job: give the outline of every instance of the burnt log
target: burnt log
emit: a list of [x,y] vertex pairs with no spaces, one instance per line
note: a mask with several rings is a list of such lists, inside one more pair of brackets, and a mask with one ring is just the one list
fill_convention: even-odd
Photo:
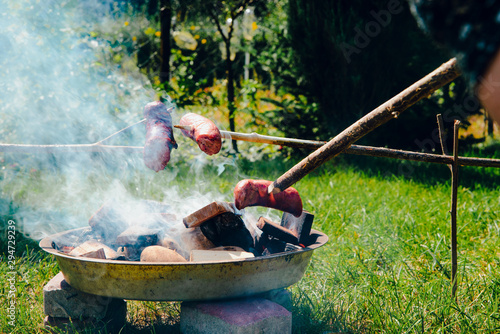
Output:
[[200,228],[204,235],[216,246],[237,246],[242,248],[246,251],[252,251],[255,246],[254,236],[252,234],[247,228],[241,217],[231,212],[225,212],[210,219],[201,224]]

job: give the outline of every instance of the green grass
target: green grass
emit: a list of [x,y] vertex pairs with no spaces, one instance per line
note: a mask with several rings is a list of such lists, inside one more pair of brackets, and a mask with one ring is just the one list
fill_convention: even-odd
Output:
[[[311,264],[302,280],[290,288],[293,294],[293,327],[295,333],[457,333],[492,333],[500,330],[500,253],[498,249],[500,234],[499,170],[462,167],[458,199],[458,236],[459,266],[457,299],[451,297],[450,273],[451,269],[449,233],[450,181],[447,167],[369,158],[340,157],[328,163],[295,185],[304,200],[304,208],[315,214],[314,227],[326,233],[330,239],[327,245],[315,252]],[[236,166],[229,164],[219,177],[217,165],[203,166],[197,178],[192,177],[194,169],[188,164],[180,162],[165,174],[157,174],[152,177],[130,170],[121,182],[134,196],[161,199],[167,195],[161,190],[175,188],[178,194],[194,190],[207,196],[216,195],[231,200],[232,189],[238,180],[245,177],[274,179],[293,165],[292,161],[259,161],[254,163],[239,159]],[[40,326],[43,318],[42,287],[59,270],[52,258],[41,253],[33,243],[18,235],[20,247],[17,251],[17,316],[15,329],[2,322],[0,332],[31,333],[44,331]],[[179,303],[129,302],[127,325],[123,333],[138,333],[179,332]],[[47,175],[29,176],[21,186],[14,178],[1,180],[4,197],[8,194],[10,212],[4,216],[4,223],[25,206],[36,206],[37,201],[42,203],[56,188],[64,186],[67,182],[61,174],[54,173]],[[88,196],[99,187],[105,187],[107,182],[102,179],[115,174],[104,172],[80,177]],[[3,277],[8,270],[5,249],[3,238],[0,271]],[[0,302],[5,306],[7,284],[2,284]],[[60,208],[73,199],[60,198]],[[0,318],[4,319],[6,309],[0,308]],[[167,177],[172,172],[176,177]]]

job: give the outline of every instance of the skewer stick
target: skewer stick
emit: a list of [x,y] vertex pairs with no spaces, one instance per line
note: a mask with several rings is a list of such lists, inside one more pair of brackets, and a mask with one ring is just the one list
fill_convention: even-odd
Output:
[[187,131],[191,131],[192,129],[192,127],[187,125],[174,125],[174,127],[179,129]]
[[146,121],[146,118],[145,118],[141,120],[122,129],[101,140],[96,143],[97,144],[101,144],[105,141],[118,134],[134,126],[144,122]]
[[31,154],[48,153],[75,152],[115,152],[121,150],[127,153],[142,152],[143,148],[142,146],[128,146],[106,145],[96,143],[91,144],[81,144],[59,145],[42,145],[20,144],[0,144],[0,152],[19,153]]
[[259,143],[263,143],[277,145],[294,147],[301,148],[308,148],[315,149],[325,144],[327,142],[299,139],[278,137],[272,136],[261,135],[254,132],[249,134],[227,131],[220,131],[222,138],[236,140]]
[[432,93],[446,84],[452,81],[460,75],[455,57],[426,76],[361,118],[327,143],[309,155],[273,182],[268,188],[268,192],[276,194],[286,189],[301,179],[315,169],[327,161],[338,155],[349,147],[356,141],[379,126],[398,116],[402,112],[423,98],[428,96]]
[[[121,146],[100,144],[98,142],[91,144],[63,145],[40,145],[18,144],[0,144],[0,152],[19,153],[47,153],[70,152],[112,152],[117,150],[121,150],[127,153],[142,152],[143,146]],[[413,161],[419,161],[440,164],[453,164],[453,157],[449,156],[385,148],[357,145],[353,145],[341,153],[356,155],[390,158],[395,159]],[[316,150],[322,146],[327,142],[261,135],[256,133],[247,134],[235,132],[221,131],[222,138],[284,146],[291,147],[311,149]],[[471,157],[458,157],[458,165],[463,166],[500,167],[500,159],[475,158]]]

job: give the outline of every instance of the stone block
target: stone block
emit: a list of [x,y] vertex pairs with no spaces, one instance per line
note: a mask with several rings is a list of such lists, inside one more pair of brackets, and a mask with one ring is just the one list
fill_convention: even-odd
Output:
[[292,312],[292,296],[291,292],[285,289],[276,289],[256,295],[255,297],[262,298],[269,300],[275,303],[280,305],[289,311]]
[[114,299],[109,305],[108,310],[101,319],[89,318],[71,318],[46,316],[44,320],[44,328],[51,333],[87,333],[96,333],[109,334],[120,333],[126,323],[127,310],[125,301],[120,299]]
[[91,318],[97,320],[103,319],[107,314],[115,312],[117,310],[122,310],[118,313],[126,313],[126,304],[125,300],[94,295],[82,292],[71,287],[64,278],[61,271],[49,281],[43,288],[44,312],[47,316],[54,318],[69,318],[76,319]]
[[180,325],[181,333],[188,334],[202,333],[211,334],[215,334],[232,333],[236,334],[265,333],[275,334],[286,333],[291,333],[292,329],[292,314],[282,306],[263,298],[250,298],[248,299],[237,299],[225,301],[201,302],[183,302],[181,305],[181,314]]

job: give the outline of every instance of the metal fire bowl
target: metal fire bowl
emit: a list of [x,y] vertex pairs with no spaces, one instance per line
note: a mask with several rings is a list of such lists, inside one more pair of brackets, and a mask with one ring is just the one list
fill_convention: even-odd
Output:
[[272,255],[233,261],[170,263],[124,261],[95,259],[70,256],[58,251],[52,247],[52,240],[64,238],[88,228],[88,227],[68,231],[50,236],[41,240],[39,245],[45,251],[55,256],[66,281],[73,287],[83,292],[102,296],[133,300],[168,301],[193,301],[221,299],[247,296],[293,285],[301,279],[312,256],[313,251],[327,243],[328,237],[323,233],[312,229],[310,237],[310,245],[300,251],[277,253]]

